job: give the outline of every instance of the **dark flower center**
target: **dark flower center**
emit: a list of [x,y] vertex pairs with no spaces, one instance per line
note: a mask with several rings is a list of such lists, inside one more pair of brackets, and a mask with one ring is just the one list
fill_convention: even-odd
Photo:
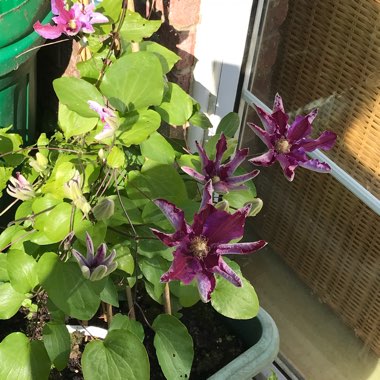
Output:
[[190,245],[190,252],[196,257],[201,260],[202,260],[207,256],[209,252],[209,248],[207,244],[207,240],[205,237],[201,236],[196,236],[191,240]]
[[286,138],[281,138],[276,142],[276,146],[275,147],[277,152],[280,153],[289,153],[290,151],[291,145],[288,140],[284,139]]

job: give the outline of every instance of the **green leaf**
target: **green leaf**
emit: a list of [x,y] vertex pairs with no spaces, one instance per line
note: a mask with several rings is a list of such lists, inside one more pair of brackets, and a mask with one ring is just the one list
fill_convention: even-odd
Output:
[[173,248],[169,248],[160,241],[153,238],[155,237],[149,229],[144,229],[140,234],[140,228],[138,231],[139,235],[146,237],[151,237],[151,239],[144,239],[140,240],[138,247],[138,254],[147,257],[147,258],[160,257],[168,261],[172,261],[173,258],[172,253]]
[[170,263],[166,260],[159,256],[151,258],[142,257],[138,260],[138,264],[142,273],[147,280],[154,285],[156,284],[160,284],[160,279],[163,274],[168,270]]
[[[79,70],[81,78],[82,78],[91,83],[96,83],[100,73],[103,66],[104,53],[103,55],[98,54],[94,54],[91,58],[85,61],[78,62],[77,65],[77,69]],[[118,0],[111,0],[114,1],[120,1]]]
[[122,244],[118,244],[114,246],[112,247],[114,248],[116,252],[116,256],[115,260],[118,264],[118,269],[123,271],[130,275],[133,274],[134,270],[134,260],[130,252],[130,250],[128,246],[124,243]]
[[104,341],[92,341],[86,345],[82,358],[82,367],[84,378],[93,380],[116,379],[141,380],[149,380],[150,376],[149,360],[144,346],[134,334],[124,330],[113,330],[108,333]]
[[156,112],[152,110],[148,109],[148,110],[135,111],[128,114],[124,121],[120,126],[117,132],[117,136],[118,140],[120,140],[122,144],[128,147],[134,144],[139,144],[146,140],[147,138],[159,128],[161,121],[160,115]]
[[71,77],[61,77],[53,81],[53,86],[58,98],[60,102],[67,106],[71,110],[82,116],[91,118],[98,117],[97,113],[89,108],[87,101],[92,100],[102,105],[104,105],[103,97],[102,96],[95,86],[82,79]]
[[223,199],[228,201],[231,207],[238,209],[242,207],[247,203],[255,201],[255,195],[250,188],[245,190],[235,190],[228,193],[223,196]]
[[[109,198],[113,199],[115,203],[115,208],[114,215],[110,219],[106,221],[108,225],[113,226],[117,226],[128,223],[128,220],[125,214],[125,210],[126,211],[130,220],[135,225],[143,223],[141,216],[141,212],[133,201],[125,197],[121,196],[119,201],[119,197],[115,195],[116,196],[109,196]],[[120,202],[124,205],[122,207]]]
[[119,306],[118,294],[117,289],[112,280],[109,276],[106,279],[106,283],[104,288],[103,289],[100,294],[100,298],[102,301],[112,305],[116,307],[120,307]]
[[237,273],[242,280],[243,286],[238,288],[220,276],[217,276],[216,281],[216,287],[211,296],[211,304],[220,314],[233,319],[250,319],[256,316],[259,311],[259,303],[258,298],[254,289],[250,282],[242,276],[239,266],[234,262],[225,258],[226,263]]
[[[16,291],[10,283],[2,283],[0,286],[0,319],[8,319],[15,315],[25,299],[25,295]],[[0,371],[1,373],[1,368]]]
[[7,267],[7,254],[1,253],[0,254],[0,282],[7,282],[9,281],[9,277]]
[[168,73],[173,67],[175,63],[177,63],[180,59],[180,57],[172,51],[161,45],[155,42],[151,41],[144,41],[139,44],[141,51],[148,51],[156,54],[159,59],[161,63],[164,74]]
[[175,151],[166,139],[158,132],[153,132],[149,137],[149,138],[140,144],[141,150],[142,155],[154,161],[164,164],[173,164],[175,157]]
[[213,128],[211,127],[213,126],[208,117],[205,113],[198,111],[194,113],[189,120],[189,121],[192,125],[205,129]]
[[112,23],[116,23],[118,21],[119,17],[121,11],[120,0],[104,0],[97,6],[96,11],[101,13],[107,17],[109,18]]
[[113,146],[113,147],[107,157],[107,164],[110,168],[117,169],[125,165],[125,155],[123,151],[119,148],[117,146]]
[[62,371],[66,366],[68,362],[70,353],[71,345],[70,335],[64,323],[48,322],[43,329],[43,342],[46,350],[51,361],[57,369],[57,370]]
[[[23,142],[20,134],[8,133],[9,128],[0,128],[0,154],[2,154],[19,150]],[[2,157],[7,166],[17,166],[22,163],[25,157],[24,153],[14,153],[8,154]]]
[[152,326],[155,331],[154,344],[158,360],[165,377],[169,380],[189,378],[193,360],[194,354],[192,337],[189,334],[186,327],[178,319],[171,315],[161,314],[154,321]]
[[116,61],[107,71],[100,87],[101,91],[115,108],[124,113],[124,112],[160,104],[162,99],[164,86],[163,75],[159,59],[153,53],[140,51],[135,53],[127,54]]
[[6,167],[0,166],[0,197],[1,195],[2,190],[6,188],[7,184],[8,181],[11,176],[13,171],[13,167]]
[[151,161],[143,165],[142,172],[130,172],[130,180],[127,184],[127,191],[129,198],[137,201],[138,199],[143,205],[150,201],[145,197],[147,196],[151,199],[162,198],[175,203],[187,199],[187,192],[184,182],[182,178],[173,166],[156,163]]
[[7,263],[8,273],[12,287],[17,291],[21,293],[26,293],[35,287],[38,283],[38,279],[36,271],[37,264],[34,258],[22,251],[13,249],[8,252],[7,257]]
[[13,225],[11,226],[6,228],[0,235],[0,252],[1,252],[11,243],[13,239],[15,234],[19,231],[23,230],[23,227],[19,225]]
[[1,364],[0,369],[0,379],[9,380],[17,379],[24,380],[47,380],[50,372],[50,361],[42,341],[35,340],[31,341],[22,333],[17,332],[9,335],[0,343],[0,360]]
[[109,332],[113,330],[120,330],[120,329],[128,331],[132,333],[142,342],[143,342],[145,334],[144,333],[144,329],[141,323],[135,320],[131,319],[126,315],[123,315],[119,313],[115,315],[114,315],[111,323],[108,330]]
[[192,281],[190,284],[186,285],[178,281],[172,281],[170,284],[170,289],[173,294],[179,299],[180,304],[184,307],[190,307],[197,303],[200,299],[199,293],[196,281]]
[[168,82],[168,87],[165,91],[163,101],[159,106],[155,107],[156,111],[160,114],[163,120],[169,124],[174,125],[182,125],[186,123],[192,115],[193,107],[193,100],[181,87],[174,83]]
[[124,43],[131,42],[140,42],[143,38],[147,38],[151,37],[153,33],[157,31],[161,25],[161,20],[148,20],[140,16],[138,13],[132,12],[128,10],[122,27],[120,31],[120,37]]
[[[82,232],[87,229],[89,222],[85,220],[84,221],[82,213],[78,210],[75,211],[72,218],[73,209],[71,205],[65,202],[62,202],[49,212],[39,216],[39,222],[38,226],[42,226],[42,231],[46,237],[50,240],[51,243],[55,243],[61,241],[68,235],[71,230],[70,227],[71,221],[73,221],[74,232],[77,233]],[[54,220],[54,223],[50,222]]]
[[222,118],[217,128],[216,134],[220,134],[223,132],[226,137],[228,137],[233,138],[235,135],[240,125],[240,119],[237,113],[231,112]]
[[76,112],[71,110],[66,106],[64,104],[60,104],[59,107],[58,118],[58,122],[60,127],[64,133],[66,138],[67,139],[73,136],[81,135],[86,133],[94,129],[98,122],[99,118],[97,117],[84,117]]
[[84,278],[78,264],[73,262],[62,262],[57,255],[51,252],[47,252],[40,259],[37,266],[37,271],[40,282],[47,292],[53,303],[67,314],[75,318],[83,320],[88,320],[92,318],[97,311],[100,303],[100,293],[104,286],[104,281],[92,282]]

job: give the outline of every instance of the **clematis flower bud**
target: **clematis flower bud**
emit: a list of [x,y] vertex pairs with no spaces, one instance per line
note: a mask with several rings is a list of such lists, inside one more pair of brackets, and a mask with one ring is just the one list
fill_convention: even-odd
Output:
[[91,211],[91,207],[84,196],[82,192],[82,177],[77,169],[74,174],[73,178],[64,184],[64,190],[67,197],[71,199],[76,207],[79,208],[86,216]]
[[117,262],[113,261],[116,255],[116,251],[112,250],[110,254],[106,257],[107,249],[107,245],[104,243],[99,246],[95,255],[94,249],[93,242],[89,234],[86,231],[86,240],[87,254],[85,258],[78,250],[73,249],[72,253],[74,257],[78,262],[83,275],[87,279],[91,281],[97,281],[107,276],[114,271],[117,267]]
[[48,159],[42,154],[39,152],[37,152],[35,160],[34,158],[30,158],[29,163],[29,165],[33,168],[39,173],[41,173],[45,171],[47,167],[48,163]]
[[229,210],[229,202],[227,200],[223,200],[221,201],[216,204],[215,203],[215,207],[217,210],[224,211],[228,212]]
[[93,213],[96,219],[99,220],[105,220],[110,218],[114,213],[115,206],[113,200],[109,198],[103,198],[103,199],[99,201],[95,207],[93,209]]
[[16,177],[12,177],[8,180],[12,183],[8,185],[7,189],[7,193],[11,196],[15,198],[20,200],[25,201],[29,200],[35,197],[35,192],[32,185],[26,179],[20,172],[16,172]]

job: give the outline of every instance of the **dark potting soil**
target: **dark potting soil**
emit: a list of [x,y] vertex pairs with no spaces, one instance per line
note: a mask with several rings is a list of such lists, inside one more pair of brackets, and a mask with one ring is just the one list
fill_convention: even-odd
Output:
[[[206,379],[247,349],[241,339],[232,333],[225,325],[219,316],[210,305],[199,303],[190,308],[181,309],[182,316],[181,320],[186,326],[193,339],[194,347],[194,359],[190,378],[196,380]],[[154,333],[144,321],[145,317],[151,324],[156,316],[162,311],[162,306],[152,301],[146,301],[141,298],[137,300],[141,309],[136,308],[137,319],[143,324],[145,331],[145,338],[144,343],[148,353],[150,364],[151,380],[166,380],[157,361],[153,343]],[[79,334],[72,338],[72,345],[68,367],[62,371],[52,370],[49,380],[83,380],[80,363],[81,355],[85,346],[84,337]],[[20,311],[12,319],[0,322],[0,341],[7,335],[14,331],[21,331],[32,337],[37,338],[42,328],[41,315],[36,320],[28,321]],[[104,321],[96,317],[88,324],[106,327]],[[121,312],[126,313],[127,306],[121,303],[120,309],[114,309],[114,313]]]

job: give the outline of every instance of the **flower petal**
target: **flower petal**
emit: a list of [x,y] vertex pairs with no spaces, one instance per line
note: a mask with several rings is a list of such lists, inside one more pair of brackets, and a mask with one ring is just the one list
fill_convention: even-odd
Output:
[[182,239],[184,235],[178,231],[174,233],[170,234],[165,233],[157,230],[153,228],[151,228],[151,230],[157,237],[159,239],[167,246],[170,247],[176,246],[180,244],[180,240]]
[[221,177],[227,177],[232,175],[240,164],[244,161],[247,156],[249,152],[249,148],[245,148],[241,150],[237,149],[234,154],[231,158],[229,162],[224,165],[222,165],[220,169],[221,171]]
[[214,207],[210,205],[209,213],[206,218],[203,226],[202,235],[208,239],[209,244],[221,244],[229,242],[234,239],[238,239],[242,237],[244,232],[245,219],[248,214],[250,209],[250,205],[248,205],[238,210],[232,215],[224,211],[218,210]]
[[216,266],[212,269],[214,273],[217,273],[237,287],[241,287],[242,286],[242,282],[240,278],[224,261],[221,257],[219,259],[218,266]]
[[227,149],[227,142],[226,138],[223,133],[222,133],[216,145],[216,154],[214,163],[216,172],[218,171],[221,164],[223,155],[224,153]]
[[206,206],[207,205],[212,205],[212,201],[213,187],[212,180],[208,181],[204,187],[203,191],[201,204],[200,206],[200,210],[204,209]]
[[248,160],[255,165],[267,167],[271,165],[275,162],[276,158],[276,155],[273,149],[270,149],[270,150],[263,154]]
[[216,250],[216,253],[221,255],[232,254],[249,254],[261,249],[267,245],[267,242],[263,240],[258,240],[260,241],[252,242],[237,243],[227,244],[219,244]]
[[274,134],[275,133],[279,130],[277,121],[272,115],[267,113],[262,109],[260,107],[256,107],[256,111],[263,125],[266,132],[270,134]]
[[163,199],[158,199],[154,200],[154,202],[157,207],[159,207],[166,217],[170,222],[176,230],[186,230],[186,224],[184,216],[184,212],[173,204]]
[[74,257],[77,261],[79,263],[80,267],[84,266],[88,267],[90,266],[85,257],[78,251],[74,249],[72,249],[72,253]]
[[87,254],[86,258],[89,265],[90,266],[93,264],[95,255],[94,252],[94,248],[92,239],[88,232],[86,232],[86,240]]
[[311,124],[309,121],[309,115],[303,116],[298,115],[300,116],[296,116],[295,120],[289,128],[286,135],[287,140],[291,143],[297,142],[297,141],[310,135],[312,128]]
[[331,167],[326,163],[318,161],[320,160],[314,159],[310,159],[310,160],[303,162],[299,162],[299,166],[307,169],[321,173],[328,173],[331,171]]
[[324,131],[320,136],[320,137],[314,140],[313,139],[309,139],[301,142],[300,145],[305,151],[310,152],[314,151],[316,149],[320,149],[327,150],[331,149],[334,145],[336,141],[337,136],[334,132],[328,131]]
[[97,251],[94,259],[93,266],[97,266],[103,264],[104,264],[105,266],[104,261],[107,251],[107,245],[104,243],[102,243],[97,249]]
[[257,170],[253,170],[252,172],[237,176],[227,178],[225,182],[228,184],[241,184],[254,178],[260,173],[260,171],[256,169]]
[[294,163],[290,161],[288,157],[286,155],[280,154],[281,155],[277,155],[277,159],[281,166],[284,174],[286,178],[290,181],[293,181],[295,173],[296,172],[294,172],[298,165],[298,163]]
[[186,166],[182,166],[184,167],[181,167],[182,171],[183,171],[187,174],[192,177],[196,180],[202,183],[206,182],[205,181],[205,176],[203,175],[191,168]]
[[206,176],[208,175],[208,176],[212,177],[216,174],[215,171],[215,165],[213,161],[209,159],[203,147],[196,141],[196,146],[200,157],[202,169],[203,174]]
[[215,276],[211,273],[203,272],[201,272],[197,274],[197,279],[198,289],[202,302],[206,303],[210,301],[211,299],[211,294],[215,288],[216,284]]
[[92,12],[91,15],[91,22],[92,24],[99,23],[105,23],[109,22],[109,19],[101,13],[97,12]]
[[34,29],[36,33],[37,33],[46,39],[55,39],[59,37],[63,32],[61,28],[56,25],[42,25],[38,20],[33,26]]
[[174,258],[171,266],[168,271],[161,276],[161,282],[167,282],[173,280],[179,280],[185,284],[189,284],[194,278],[202,269],[201,265],[197,259],[191,256],[186,255],[181,248],[177,248],[177,250],[173,254]]
[[265,144],[269,149],[274,148],[271,137],[271,134],[267,132],[267,131],[252,123],[247,123],[248,125],[252,130]]

